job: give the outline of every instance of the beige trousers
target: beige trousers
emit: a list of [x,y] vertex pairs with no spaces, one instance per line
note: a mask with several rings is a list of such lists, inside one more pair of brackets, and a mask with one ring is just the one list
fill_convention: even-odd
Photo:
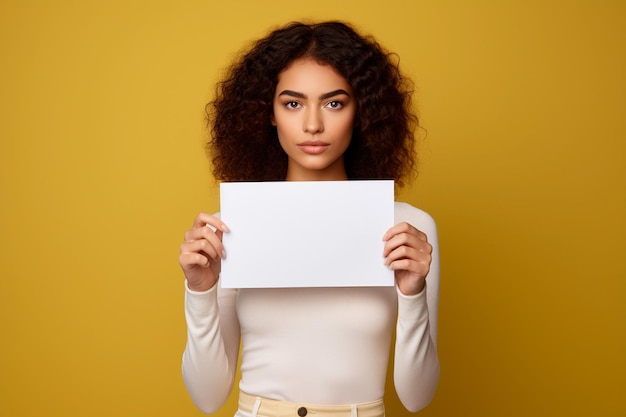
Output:
[[358,404],[337,406],[325,406],[285,402],[257,397],[241,392],[239,393],[239,410],[236,416],[241,417],[332,417],[385,417],[384,405],[382,399],[374,402]]

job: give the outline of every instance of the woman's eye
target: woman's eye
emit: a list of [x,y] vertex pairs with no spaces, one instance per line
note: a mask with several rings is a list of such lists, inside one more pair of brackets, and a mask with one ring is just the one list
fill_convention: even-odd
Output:
[[332,109],[338,109],[342,107],[343,105],[344,104],[340,101],[334,100],[336,101],[329,101],[331,102],[327,103],[327,107],[331,108]]
[[284,102],[284,106],[289,109],[296,109],[300,107],[300,103],[293,101],[289,101],[285,103]]

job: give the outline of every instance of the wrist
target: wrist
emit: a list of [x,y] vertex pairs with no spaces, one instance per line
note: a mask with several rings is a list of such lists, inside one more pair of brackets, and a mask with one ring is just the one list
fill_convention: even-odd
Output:
[[212,284],[207,282],[199,283],[192,283],[188,281],[187,282],[187,287],[190,291],[197,292],[204,292],[208,291],[214,287],[215,283]]
[[402,281],[397,284],[399,290],[403,295],[408,296],[414,296],[419,294],[423,291],[426,286],[426,282],[424,278],[416,281],[410,282]]

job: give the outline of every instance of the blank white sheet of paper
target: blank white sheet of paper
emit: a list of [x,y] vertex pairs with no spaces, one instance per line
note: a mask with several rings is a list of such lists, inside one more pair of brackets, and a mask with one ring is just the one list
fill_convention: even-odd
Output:
[[222,287],[227,288],[329,287],[375,286],[394,286],[394,272],[384,265],[383,251],[384,247],[383,235],[394,223],[394,186],[392,180],[358,181],[266,182],[236,182],[220,184],[220,217],[231,231],[222,235],[227,257],[223,260],[220,278]]

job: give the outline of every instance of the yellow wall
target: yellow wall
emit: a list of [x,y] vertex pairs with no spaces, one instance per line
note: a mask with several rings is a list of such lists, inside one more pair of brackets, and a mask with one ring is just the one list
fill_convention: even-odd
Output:
[[[431,212],[439,222],[443,265],[439,343],[443,374],[437,396],[423,416],[624,416],[626,408],[622,400],[626,379],[626,270],[623,256],[626,206],[626,3],[621,1],[380,1],[223,1],[3,1],[0,5],[0,245],[0,416],[199,416],[183,388],[178,365],[186,336],[182,308],[182,277],[177,264],[178,244],[197,211],[218,209],[217,191],[210,179],[203,151],[203,106],[221,69],[243,43],[277,24],[304,17],[349,19],[401,55],[404,67],[417,81],[420,113],[428,134],[422,146],[422,177],[400,197]],[[407,415],[390,394],[390,416]],[[220,416],[233,415],[233,401]]]

